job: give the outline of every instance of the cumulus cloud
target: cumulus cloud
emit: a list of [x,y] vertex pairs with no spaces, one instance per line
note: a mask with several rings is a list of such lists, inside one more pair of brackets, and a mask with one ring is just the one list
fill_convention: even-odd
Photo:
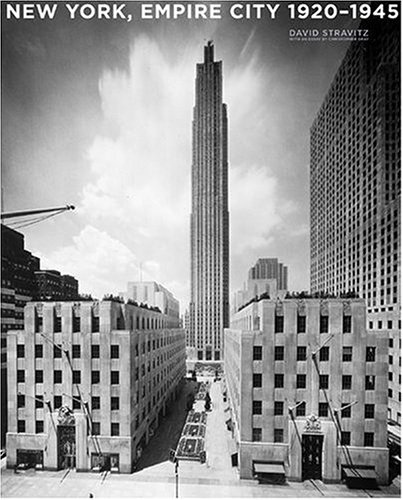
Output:
[[[140,275],[140,264],[135,254],[121,242],[109,236],[105,231],[101,231],[88,224],[77,236],[73,237],[73,244],[43,256],[40,252],[35,252],[41,259],[41,267],[45,269],[56,269],[65,274],[71,274],[78,278],[81,293],[90,293],[95,297],[102,298],[105,293],[117,293],[126,289],[128,275],[134,276],[138,279]],[[151,261],[141,263],[141,271],[144,279],[150,279],[150,276],[155,274],[158,267],[157,263]]]
[[[164,55],[163,46],[142,35],[133,42],[128,71],[105,71],[99,83],[104,122],[104,133],[94,138],[86,157],[91,173],[91,180],[83,188],[78,212],[87,225],[75,239],[72,247],[54,253],[49,260],[55,263],[70,262],[71,272],[79,277],[84,291],[95,291],[100,295],[107,292],[121,290],[126,281],[138,279],[138,262],[154,262],[155,266],[149,266],[149,278],[158,280],[174,292],[184,309],[189,299],[189,238],[191,143],[191,126],[194,91],[195,62],[201,60],[202,48],[199,44],[187,45],[175,60]],[[278,184],[269,167],[268,158],[261,154],[266,120],[271,119],[262,105],[265,98],[265,75],[261,72],[257,53],[250,56],[246,62],[226,72],[224,98],[229,106],[230,144],[230,203],[231,255],[238,255],[253,249],[264,249],[270,242],[271,230],[281,224],[283,216],[293,205],[278,203]],[[240,274],[245,274],[247,269],[234,269]]]

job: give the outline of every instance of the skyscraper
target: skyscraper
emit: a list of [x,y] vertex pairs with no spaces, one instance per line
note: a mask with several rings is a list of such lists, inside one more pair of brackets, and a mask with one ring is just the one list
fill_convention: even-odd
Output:
[[189,337],[190,347],[195,348],[198,360],[221,360],[223,349],[223,328],[229,327],[229,228],[228,195],[227,123],[227,110],[222,98],[222,61],[214,61],[214,47],[211,41],[204,48],[204,63],[197,64],[196,87],[196,96],[193,119],[192,186],[191,241],[191,291],[190,314],[190,333]]
[[326,291],[338,294],[352,290],[366,300],[368,311],[368,329],[376,331],[388,330],[389,339],[389,418],[400,422],[400,348],[400,159],[400,86],[399,21],[373,20],[365,25],[371,35],[368,41],[352,43],[336,75],[311,129],[311,291]]

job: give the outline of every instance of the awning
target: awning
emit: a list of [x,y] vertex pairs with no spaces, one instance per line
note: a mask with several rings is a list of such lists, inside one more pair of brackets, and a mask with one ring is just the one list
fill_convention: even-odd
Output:
[[256,474],[284,474],[285,476],[285,472],[284,465],[279,463],[270,463],[254,462],[254,470]]
[[362,478],[365,479],[377,479],[377,477],[376,473],[374,469],[370,469],[344,468],[344,472],[347,478],[351,478],[358,479]]

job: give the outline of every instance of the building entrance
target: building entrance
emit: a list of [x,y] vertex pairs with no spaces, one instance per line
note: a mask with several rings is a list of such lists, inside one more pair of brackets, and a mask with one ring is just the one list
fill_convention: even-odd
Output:
[[302,434],[302,480],[313,479],[322,479],[322,457],[323,435],[317,434]]
[[58,469],[66,469],[75,468],[76,464],[76,440],[75,425],[59,425],[57,434],[58,438]]

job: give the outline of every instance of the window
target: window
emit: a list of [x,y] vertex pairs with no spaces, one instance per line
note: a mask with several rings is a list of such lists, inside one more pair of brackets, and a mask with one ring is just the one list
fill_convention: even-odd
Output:
[[25,345],[21,344],[17,344],[17,358],[21,358],[25,357]]
[[58,332],[57,333],[62,331],[62,320],[61,316],[55,316],[54,319],[54,332]]
[[394,343],[394,339],[390,338],[392,339],[389,339],[389,348],[393,348]]
[[111,397],[111,410],[119,410],[119,397]]
[[320,349],[319,354],[319,360],[322,361],[329,361],[329,348],[328,346],[324,346]]
[[327,375],[320,375],[319,378],[319,388],[322,389],[328,389],[329,385],[329,376]]
[[387,328],[389,329],[393,329],[393,322],[392,320],[388,320],[387,324]]
[[92,371],[91,374],[91,382],[92,384],[96,384],[100,383],[100,372],[98,371]]
[[341,444],[345,446],[349,446],[350,444],[350,432],[342,431],[341,434]]
[[388,363],[389,365],[393,365],[393,356],[391,355],[389,355],[388,359]]
[[91,401],[91,406],[92,410],[99,410],[100,408],[100,397],[98,396],[92,396]]
[[25,370],[17,370],[17,382],[20,383],[24,383],[25,381]]
[[99,344],[95,344],[91,346],[91,357],[97,359],[95,358],[100,358],[100,348]]
[[119,384],[119,371],[111,371],[111,383],[112,385],[116,385]]
[[73,401],[73,409],[79,409],[81,408],[81,404],[80,401],[77,396],[75,397],[74,397],[72,401]]
[[274,387],[277,388],[283,388],[284,386],[284,375],[282,374],[275,374],[274,381]]
[[297,346],[297,361],[305,361],[306,359],[306,346]]
[[76,384],[80,384],[81,382],[81,372],[78,370],[73,370],[73,383]]
[[54,397],[54,410],[59,409],[62,405],[62,396],[57,395],[55,396]]
[[92,422],[92,435],[96,435],[94,436],[100,435],[100,422]]
[[262,360],[262,346],[253,346],[253,360]]
[[24,408],[25,406],[25,397],[26,396],[18,394],[20,395],[17,395],[17,408]]
[[375,362],[375,354],[376,348],[373,346],[370,346],[366,347],[366,361],[369,362]]
[[35,408],[43,408],[43,394],[35,394]]
[[274,442],[277,443],[282,443],[284,438],[284,432],[282,428],[275,428],[274,431]]
[[281,401],[275,401],[274,406],[274,415],[283,415],[283,411],[284,403]]
[[297,403],[298,406],[296,406],[296,415],[299,416],[305,416],[306,414],[306,403],[304,402],[300,402],[302,403]]
[[59,345],[55,345],[53,351],[54,358],[61,358],[62,356],[62,347]]
[[18,420],[17,425],[17,432],[20,433],[25,433],[25,420]]
[[54,382],[55,384],[60,383],[62,383],[62,371],[60,370],[55,370],[54,373]]
[[[351,416],[351,407],[349,403],[343,403],[341,409],[341,418],[350,418]],[[348,408],[343,408],[346,407]]]
[[99,316],[92,316],[92,322],[91,329],[92,327],[92,332],[99,332]]
[[320,315],[320,333],[328,333],[328,325],[329,323],[328,318],[329,320],[328,316],[322,315]]
[[365,404],[365,418],[372,419],[374,418],[375,414],[375,405],[373,404]]
[[35,373],[35,383],[43,383],[43,370],[36,370]]
[[319,405],[318,411],[319,415],[317,416],[322,417],[328,417],[328,404],[326,403],[320,402]]
[[257,388],[262,387],[262,374],[253,374],[253,387]]
[[252,441],[253,441],[257,442],[262,440],[262,429],[260,428],[253,428],[252,431]]
[[353,318],[349,315],[345,315],[344,317],[343,315],[343,333],[351,333],[352,319]]
[[35,346],[35,357],[38,358],[43,358],[43,346],[42,344],[38,344],[36,345]]
[[297,333],[305,333],[306,329],[306,316],[300,315],[298,315],[297,318]]
[[80,358],[81,356],[81,346],[77,344],[73,344],[72,349],[72,357],[75,358]]
[[304,374],[297,374],[296,385],[297,388],[301,389],[305,389],[306,387],[306,375]]
[[388,375],[388,379],[389,381],[393,381],[393,372],[389,372]]
[[115,422],[111,423],[111,436],[119,436],[119,423],[113,423]]
[[343,346],[343,350],[342,359],[343,362],[351,362],[352,360],[352,356],[353,350],[352,346]]
[[275,360],[284,360],[284,346],[276,346],[275,349]]
[[365,377],[365,389],[368,390],[374,390],[375,388],[375,377],[374,375],[370,375]]
[[343,375],[342,378],[342,389],[345,390],[350,390],[352,387],[352,376],[350,375]]
[[374,445],[374,433],[372,432],[364,432],[364,446],[367,447],[373,447]]
[[282,333],[284,329],[284,317],[276,314],[275,317],[275,333]]
[[111,358],[119,358],[119,345],[111,345]]
[[81,319],[79,316],[73,315],[73,332],[79,332],[81,327],[81,323],[80,319]]
[[258,401],[254,400],[253,403],[253,409],[252,414],[255,415],[261,415],[262,413],[262,401]]

